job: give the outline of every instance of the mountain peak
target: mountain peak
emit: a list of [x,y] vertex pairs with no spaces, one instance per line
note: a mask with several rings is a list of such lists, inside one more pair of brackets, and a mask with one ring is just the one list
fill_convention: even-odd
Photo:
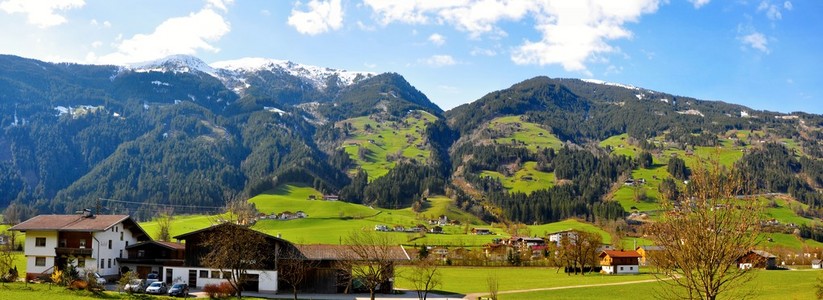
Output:
[[128,68],[137,72],[148,72],[152,71],[165,72],[178,72],[182,73],[198,71],[212,75],[216,74],[216,70],[200,59],[194,56],[188,55],[178,54],[165,57],[157,60],[133,64],[129,65]]
[[300,64],[289,61],[255,57],[250,57],[233,60],[223,61],[212,63],[211,67],[225,71],[223,75],[228,75],[235,76],[246,73],[263,72],[267,71],[272,72],[280,71],[290,75],[308,80],[319,89],[325,89],[329,79],[336,76],[340,86],[348,86],[362,79],[372,77],[376,73],[366,72],[359,72]]

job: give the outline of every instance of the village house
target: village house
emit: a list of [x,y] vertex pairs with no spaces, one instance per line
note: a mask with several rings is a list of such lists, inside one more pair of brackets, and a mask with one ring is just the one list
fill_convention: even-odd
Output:
[[770,253],[762,250],[750,250],[745,254],[737,260],[738,266],[740,269],[761,268],[769,269],[773,269],[777,267],[776,261],[776,257]]
[[27,278],[47,276],[55,270],[61,270],[70,262],[79,269],[90,269],[95,271],[103,277],[117,277],[120,273],[120,267],[118,263],[118,258],[128,258],[127,246],[150,240],[149,235],[132,219],[127,215],[93,215],[90,210],[84,210],[83,214],[71,215],[39,215],[14,226],[8,230],[26,232],[25,245],[25,250]]
[[563,237],[567,237],[571,240],[577,239],[576,238],[576,231],[571,229],[566,230],[550,233],[548,235],[549,242],[554,242],[557,246],[563,238]]
[[812,269],[821,269],[822,266],[823,268],[823,261],[819,260],[820,259],[816,259],[811,261],[811,265]]
[[635,274],[639,273],[639,267],[638,260],[641,256],[635,251],[628,251],[606,250],[599,255],[600,260],[600,264],[602,268],[601,272],[607,274]]
[[339,200],[339,196],[338,195],[330,194],[326,194],[324,195],[323,196],[323,200],[330,201],[337,201]]
[[[220,226],[241,226],[227,222],[173,237],[179,241],[185,241],[184,261],[182,266],[165,266],[161,275],[165,283],[172,283],[177,278],[181,279],[191,287],[201,288],[207,284],[218,284],[224,281],[224,275],[219,270],[205,267],[201,260],[211,249],[202,246],[202,242],[218,231]],[[275,259],[270,259],[263,263],[264,268],[253,270],[248,270],[245,279],[246,285],[242,287],[245,291],[262,292],[276,292],[278,288],[276,265]],[[278,253],[282,247],[289,247],[290,243],[282,239],[255,231],[261,235],[267,242],[267,252]]]
[[639,262],[641,266],[647,266],[652,263],[653,259],[649,259],[664,249],[660,246],[639,246],[634,250],[641,255]]
[[181,243],[158,241],[147,241],[127,246],[126,250],[128,254],[126,257],[117,259],[121,267],[121,273],[132,271],[136,273],[139,278],[146,279],[148,274],[153,273],[160,274],[163,267],[183,266],[185,258],[185,245]]
[[[347,286],[347,282],[343,281],[351,275],[350,270],[341,270],[338,261],[353,259],[348,246],[342,245],[292,245],[299,255],[300,259],[314,261],[315,267],[309,272],[306,282],[302,284],[299,288],[302,292],[321,293],[344,293],[351,292],[353,287]],[[387,264],[386,274],[394,274],[394,264],[401,261],[409,261],[410,257],[407,251],[401,246],[393,246],[388,249],[386,257],[388,259]],[[391,293],[393,290],[394,277],[390,276],[385,282],[381,283],[378,292],[383,293]],[[342,274],[348,274],[345,276],[339,276]]]
[[472,234],[477,235],[491,235],[492,233],[490,229],[486,228],[472,228]]

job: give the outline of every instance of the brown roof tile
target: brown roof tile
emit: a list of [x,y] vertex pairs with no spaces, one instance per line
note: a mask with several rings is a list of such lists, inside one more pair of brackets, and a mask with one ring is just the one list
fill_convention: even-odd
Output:
[[[345,245],[333,245],[314,244],[310,245],[294,245],[308,260],[342,260],[348,257],[347,253],[350,253],[350,249]],[[410,259],[407,252],[400,246],[390,246],[388,254],[388,259],[395,260],[408,260]]]
[[91,217],[84,217],[81,215],[40,215],[32,218],[10,228],[12,230],[24,231],[33,230],[47,230],[70,231],[102,231],[107,230],[116,224],[129,218],[129,215],[95,215]]
[[607,255],[613,258],[638,258],[642,256],[637,252],[635,251],[625,251],[609,250],[605,250],[601,253],[600,257]]

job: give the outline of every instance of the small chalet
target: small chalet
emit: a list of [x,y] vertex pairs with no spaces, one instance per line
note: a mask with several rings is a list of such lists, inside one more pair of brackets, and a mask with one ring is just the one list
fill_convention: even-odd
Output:
[[647,266],[653,261],[649,258],[655,255],[664,249],[660,246],[639,246],[634,250],[641,255],[639,262],[641,266]]
[[486,228],[472,228],[472,234],[477,235],[491,235],[492,233],[490,229]]
[[443,232],[443,228],[440,226],[433,226],[429,231],[434,234],[442,234]]
[[823,261],[819,260],[820,259],[816,259],[811,261],[811,265],[812,269],[821,269],[822,266],[823,268]]
[[635,274],[639,273],[639,267],[638,260],[641,256],[635,251],[604,250],[599,256],[602,269],[601,273],[612,274]]
[[9,229],[26,233],[25,242],[25,249],[27,278],[46,276],[52,273],[55,269],[59,270],[63,268],[70,262],[79,269],[91,269],[105,277],[115,277],[120,273],[119,258],[128,258],[127,246],[150,240],[149,235],[132,219],[127,215],[93,215],[90,210],[85,210],[83,214],[71,215],[39,215],[14,226]]
[[738,265],[740,269],[761,268],[772,269],[776,268],[776,257],[770,253],[762,250],[750,250],[745,254],[737,260]]
[[146,278],[147,274],[154,273],[160,274],[164,266],[168,267],[183,266],[185,258],[185,245],[181,243],[158,241],[147,241],[125,247],[129,256],[125,258],[118,258],[117,260],[121,266],[121,272],[124,273],[129,271],[133,271],[137,273],[139,278]]
[[328,195],[323,195],[323,200],[330,201],[337,201],[339,200],[339,196],[338,195],[330,194],[326,194]]

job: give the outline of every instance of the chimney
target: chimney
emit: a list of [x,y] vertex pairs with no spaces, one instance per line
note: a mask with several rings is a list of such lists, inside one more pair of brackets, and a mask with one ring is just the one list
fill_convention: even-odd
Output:
[[92,213],[91,209],[85,208],[87,209],[83,209],[83,217],[85,218],[89,218],[93,217],[93,213]]

